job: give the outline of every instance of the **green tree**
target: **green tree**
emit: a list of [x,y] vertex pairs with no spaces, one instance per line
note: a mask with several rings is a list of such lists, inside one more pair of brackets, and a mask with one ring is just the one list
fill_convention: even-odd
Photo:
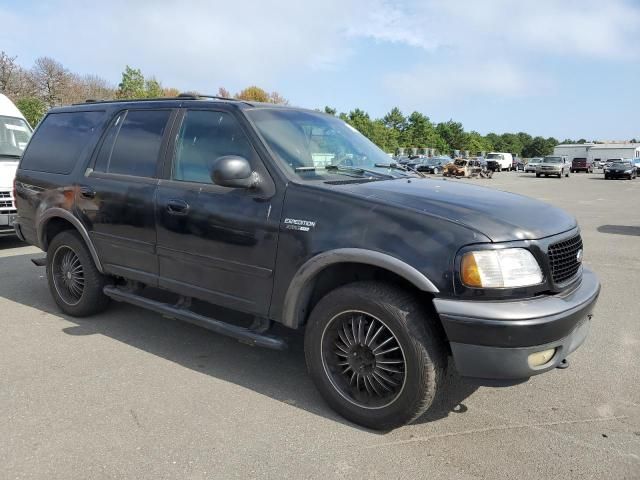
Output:
[[468,150],[471,154],[475,155],[481,152],[486,152],[490,151],[490,144],[488,140],[477,132],[476,131],[472,131],[465,134],[465,140],[463,150]]
[[459,150],[463,150],[465,145],[465,133],[462,124],[458,122],[454,122],[452,119],[446,122],[438,123],[436,127],[436,131],[448,145],[450,149]]
[[550,148],[546,140],[542,136],[537,136],[530,141],[523,149],[522,156],[526,158],[539,157],[545,156],[552,152],[553,147]]
[[331,115],[335,116],[337,112],[337,109],[327,106],[324,107],[324,112],[330,115]]
[[16,105],[31,126],[35,127],[46,113],[47,109],[45,102],[38,98],[34,97],[24,97],[17,100]]
[[371,139],[373,135],[373,126],[369,114],[358,108],[349,112],[347,122],[355,128],[361,133],[368,138]]
[[407,120],[398,107],[395,107],[383,117],[383,123],[388,131],[387,147],[389,151],[394,151],[399,147],[404,147],[408,146],[405,138],[405,131],[407,127]]
[[135,69],[127,65],[122,74],[122,78],[115,96],[119,99],[127,99],[146,98],[145,79],[140,69]]
[[428,117],[416,111],[414,111],[408,118],[404,137],[407,144],[406,146],[420,148],[429,147],[435,133],[434,128]]
[[164,90],[159,82],[154,78],[145,81],[145,98],[159,98],[164,96]]

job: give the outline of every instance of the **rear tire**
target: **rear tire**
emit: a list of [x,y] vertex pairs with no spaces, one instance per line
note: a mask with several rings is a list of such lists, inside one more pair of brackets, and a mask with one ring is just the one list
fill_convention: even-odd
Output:
[[66,314],[77,317],[88,316],[102,311],[109,305],[109,297],[103,294],[103,289],[107,282],[107,277],[99,272],[83,240],[75,230],[66,230],[54,237],[47,250],[47,258],[46,273],[50,291],[58,307]]
[[357,282],[335,289],[322,298],[311,313],[305,333],[305,358],[310,375],[323,398],[338,413],[354,423],[377,430],[389,430],[406,424],[416,419],[429,408],[443,383],[447,360],[445,347],[433,318],[412,295],[394,286],[376,282]]
[[537,173],[536,172],[536,177],[539,178],[540,178],[541,174]]

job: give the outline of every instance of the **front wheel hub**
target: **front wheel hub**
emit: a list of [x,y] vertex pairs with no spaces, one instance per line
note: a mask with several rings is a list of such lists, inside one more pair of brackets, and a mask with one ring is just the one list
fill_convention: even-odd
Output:
[[324,369],[332,385],[344,399],[362,408],[375,409],[386,407],[395,401],[403,390],[406,379],[406,362],[403,350],[395,334],[382,320],[367,313],[356,311],[349,311],[338,314],[329,321],[322,335],[322,360]]

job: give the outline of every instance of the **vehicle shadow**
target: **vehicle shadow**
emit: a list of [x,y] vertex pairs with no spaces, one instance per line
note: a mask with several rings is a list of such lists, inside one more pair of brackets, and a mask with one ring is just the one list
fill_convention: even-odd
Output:
[[[292,406],[361,430],[371,431],[346,421],[327,406],[313,385],[306,371],[303,344],[303,332],[276,326],[274,333],[283,336],[290,346],[286,352],[252,347],[193,325],[165,317],[130,305],[113,302],[106,312],[87,318],[74,318],[61,313],[49,294],[43,268],[34,266],[29,260],[38,254],[0,258],[0,271],[12,271],[18,282],[0,282],[0,297],[15,302],[49,313],[66,322],[61,328],[65,334],[76,336],[102,335],[209,376],[236,384]],[[476,390],[476,386],[467,384],[450,372],[445,387],[435,402],[433,408],[414,423],[427,423],[446,417],[453,412],[462,413],[468,411],[463,401]]]
[[22,247],[27,246],[27,244],[19,239],[15,236],[6,236],[4,237],[0,237],[0,250],[7,249]]
[[623,235],[636,236],[640,236],[640,226],[611,225],[602,225],[597,227],[597,231],[601,233]]

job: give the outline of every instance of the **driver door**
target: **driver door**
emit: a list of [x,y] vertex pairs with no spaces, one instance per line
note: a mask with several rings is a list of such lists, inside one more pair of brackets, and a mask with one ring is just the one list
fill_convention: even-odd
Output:
[[[283,192],[278,191],[238,120],[228,111],[188,109],[183,111],[175,132],[169,164],[157,190],[156,201],[157,247],[159,262],[160,286],[184,295],[199,298],[214,304],[254,314],[267,314],[271,296]],[[262,186],[258,189],[231,188],[215,185],[210,178],[211,169],[218,158],[227,154],[245,157],[260,177]]]

